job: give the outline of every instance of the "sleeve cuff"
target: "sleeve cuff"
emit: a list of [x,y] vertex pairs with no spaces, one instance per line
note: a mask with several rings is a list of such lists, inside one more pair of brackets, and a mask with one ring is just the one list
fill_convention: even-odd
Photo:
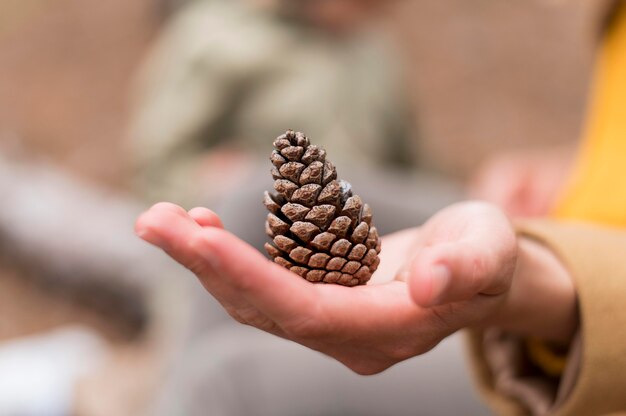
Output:
[[589,414],[605,414],[626,408],[626,399],[620,386],[626,382],[626,335],[621,334],[621,329],[626,328],[626,314],[623,306],[626,295],[626,231],[578,223],[549,221],[525,221],[517,224],[519,235],[537,240],[551,249],[563,262],[573,276],[578,294],[581,318],[579,333],[571,345],[564,373],[560,378],[552,378],[540,371],[534,372],[523,351],[523,340],[495,329],[470,332],[468,343],[474,371],[480,390],[498,414],[549,414],[566,415]]

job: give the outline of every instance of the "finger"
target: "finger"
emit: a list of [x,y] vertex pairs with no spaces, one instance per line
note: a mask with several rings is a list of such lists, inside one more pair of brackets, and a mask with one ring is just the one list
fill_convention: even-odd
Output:
[[182,207],[169,203],[158,203],[140,216],[136,222],[135,227],[136,234],[146,241],[164,250],[168,255],[198,276],[205,287],[226,309],[230,310],[234,307],[248,307],[247,303],[240,298],[227,280],[217,278],[216,272],[207,258],[211,253],[205,253],[205,257],[199,256],[194,249],[194,242],[197,238],[198,233],[205,229],[194,220]]
[[312,285],[293,273],[268,260],[255,249],[221,228],[213,227],[202,227],[184,210],[171,204],[157,204],[138,219],[136,227],[137,233],[146,240],[166,250],[170,256],[194,272],[210,292],[220,300],[239,305],[244,300],[272,318],[284,320],[303,315],[302,311],[312,311],[314,303]]
[[[152,244],[166,251],[173,248],[172,243],[180,244],[183,235],[191,229],[198,228],[198,224],[191,220],[186,211],[181,206],[166,202],[161,202],[152,206],[150,209],[139,216],[135,223],[135,232],[139,237]],[[185,226],[181,228],[171,228],[171,233],[182,234],[177,238],[173,238],[169,234],[167,239],[160,231],[171,218],[176,218],[176,221],[181,223]]]
[[209,210],[195,208],[193,212],[195,219],[182,208],[170,203],[158,203],[137,219],[136,226],[136,232],[143,239],[161,248],[177,261],[192,271],[196,275],[207,290],[225,309],[236,320],[262,329],[280,336],[285,336],[269,318],[248,302],[229,281],[218,274],[210,260],[210,252],[199,255],[196,251],[198,236],[207,227],[212,227],[216,229],[221,226],[221,222],[217,216]]
[[214,212],[206,208],[202,207],[196,207],[188,211],[189,216],[197,222],[200,226],[205,227],[213,227],[224,228],[221,220],[218,215]]
[[384,248],[379,255],[380,259],[380,263],[376,272],[368,283],[368,285],[375,285],[389,282],[395,278],[399,280],[397,275],[401,266],[405,263],[411,252],[415,252],[416,240],[418,240],[419,234],[416,228],[399,231],[382,237],[382,244]]
[[414,301],[421,306],[428,307],[470,299],[478,294],[495,295],[503,293],[508,289],[515,265],[515,251],[510,252],[491,247],[476,239],[456,242],[438,244],[420,251],[409,265],[409,291]]
[[215,271],[236,288],[239,294],[266,315],[280,323],[308,316],[316,308],[315,292],[312,288],[312,284],[293,273],[267,259],[258,251],[229,232],[218,228],[205,228],[194,243],[194,250],[200,255],[205,256],[210,253],[210,260]]

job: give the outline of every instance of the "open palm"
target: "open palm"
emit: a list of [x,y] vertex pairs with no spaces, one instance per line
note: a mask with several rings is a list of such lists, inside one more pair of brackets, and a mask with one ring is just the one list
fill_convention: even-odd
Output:
[[208,209],[196,208],[188,212],[173,204],[160,202],[137,219],[136,231],[139,236],[164,250],[172,257],[193,272],[233,318],[240,322],[297,342],[331,356],[361,375],[377,373],[400,361],[428,351],[444,338],[464,326],[479,324],[500,305],[509,287],[515,264],[515,238],[507,219],[495,209],[487,205],[473,203],[457,205],[442,211],[420,229],[410,229],[384,237],[380,266],[369,285],[351,288],[329,284],[313,284],[270,261],[256,250],[224,229],[218,217]]

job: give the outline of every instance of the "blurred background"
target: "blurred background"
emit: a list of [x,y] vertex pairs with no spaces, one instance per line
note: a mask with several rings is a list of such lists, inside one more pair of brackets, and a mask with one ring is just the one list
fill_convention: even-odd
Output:
[[199,204],[217,210],[230,230],[259,248],[264,240],[262,191],[271,187],[268,158],[272,140],[288,128],[304,131],[313,141],[326,147],[341,176],[351,181],[359,194],[372,205],[380,231],[388,232],[419,224],[439,208],[465,197],[463,190],[482,164],[498,153],[576,144],[580,135],[595,47],[607,2],[578,0],[534,0],[522,2],[487,0],[108,0],[0,0],[0,415],[103,415],[174,414],[251,415],[414,414],[417,405],[423,415],[487,413],[473,393],[456,337],[423,357],[365,380],[334,363],[293,345],[233,324],[187,272],[132,235],[135,216],[155,201],[168,200],[190,208]]

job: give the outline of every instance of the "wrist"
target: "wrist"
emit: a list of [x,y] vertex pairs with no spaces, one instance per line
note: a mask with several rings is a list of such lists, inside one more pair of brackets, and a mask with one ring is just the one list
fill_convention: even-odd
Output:
[[511,287],[504,300],[501,309],[489,326],[493,326],[525,336],[535,337],[546,340],[568,343],[578,327],[578,316],[576,292],[572,278],[569,272],[556,255],[547,247],[533,240],[518,236],[518,257]]

